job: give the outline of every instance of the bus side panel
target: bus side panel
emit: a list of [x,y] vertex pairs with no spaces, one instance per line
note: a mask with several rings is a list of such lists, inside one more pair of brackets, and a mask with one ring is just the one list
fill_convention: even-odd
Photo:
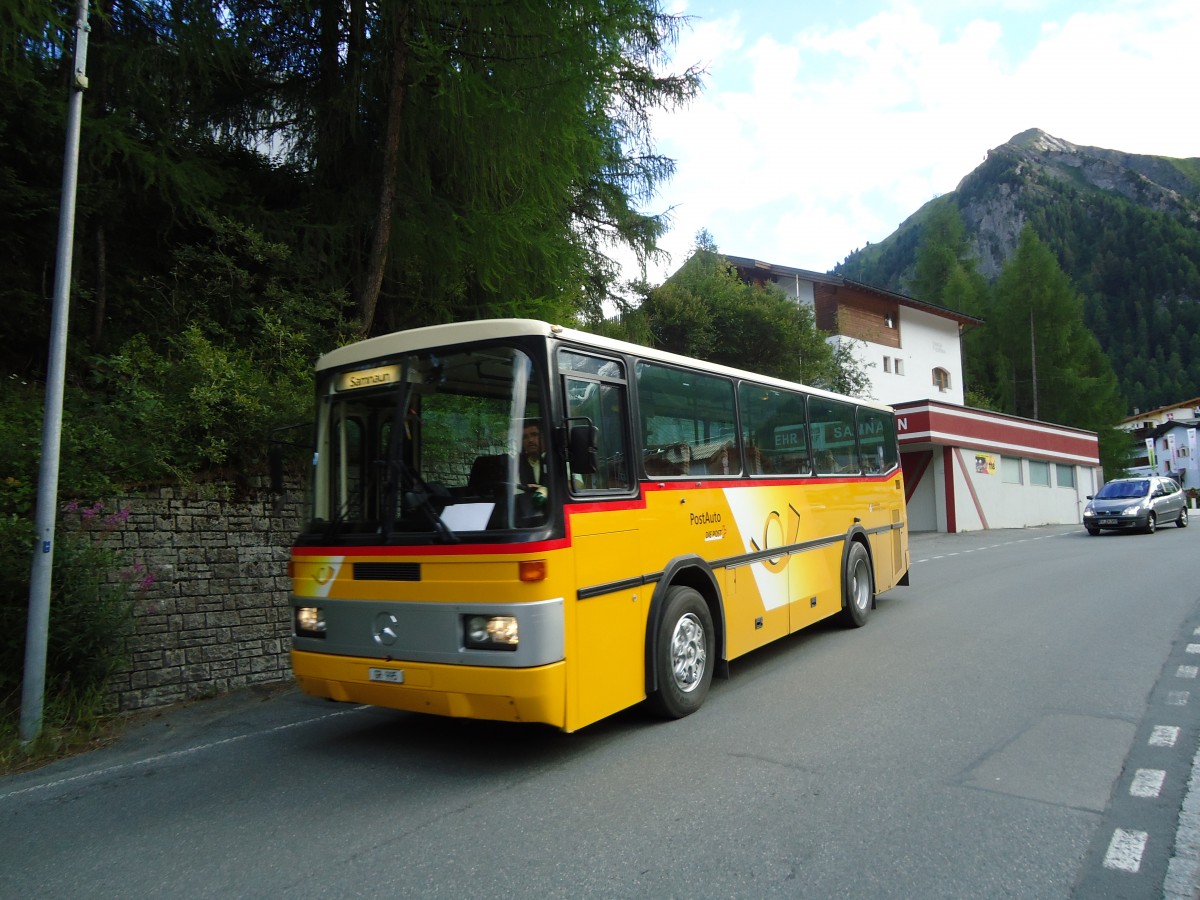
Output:
[[794,562],[798,570],[805,573],[808,580],[794,607],[793,631],[836,614],[842,607],[842,563],[844,547],[843,539],[853,521],[859,506],[856,487],[851,484],[816,480],[804,488],[803,526],[798,534],[801,541],[826,541],[820,545],[797,555]]
[[[888,590],[895,586],[907,565],[907,529],[905,521],[904,496],[902,476],[897,471],[893,477],[884,482],[880,482],[870,495],[863,498],[867,503],[867,511],[863,517],[863,525],[869,530],[874,569],[875,589],[878,594]],[[900,523],[904,528],[893,528]]]
[[868,532],[873,568],[874,584],[877,592],[888,589],[894,580],[893,539],[889,529],[892,523],[895,506],[895,499],[891,481],[866,484],[862,493],[863,509],[860,515],[862,525]]
[[[726,611],[727,633],[727,658],[732,659],[788,634],[795,627],[791,621],[791,608],[793,599],[795,556],[784,553],[779,556],[730,568],[727,575]],[[789,491],[763,484],[726,489],[722,492],[731,524],[720,552],[724,554],[756,553],[774,547],[781,547],[794,542],[801,525],[801,515],[789,501]]]
[[788,583],[787,571],[771,571],[765,563],[752,564],[727,570],[724,596],[726,627],[726,657],[732,659],[788,634],[789,621],[787,599]]

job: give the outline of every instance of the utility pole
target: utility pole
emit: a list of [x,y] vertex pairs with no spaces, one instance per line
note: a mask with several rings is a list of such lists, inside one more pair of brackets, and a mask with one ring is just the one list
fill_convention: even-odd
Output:
[[1037,372],[1036,357],[1036,341],[1034,324],[1035,322],[1033,309],[1031,307],[1030,314],[1031,365],[1033,399],[1032,418],[1039,421],[1038,392]]
[[75,62],[68,111],[48,365],[36,518],[37,536],[32,560],[20,722],[20,739],[23,744],[31,742],[41,733],[43,714],[51,586],[58,485],[67,338],[67,329],[83,95],[87,87],[86,65],[87,39],[89,30],[87,0],[78,0],[76,27]]

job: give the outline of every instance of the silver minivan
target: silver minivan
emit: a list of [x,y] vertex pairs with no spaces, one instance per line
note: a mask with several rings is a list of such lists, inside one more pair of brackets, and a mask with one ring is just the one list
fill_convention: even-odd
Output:
[[1138,530],[1152,534],[1159,524],[1174,522],[1180,529],[1188,525],[1188,513],[1185,496],[1179,484],[1171,478],[1160,476],[1146,476],[1113,480],[1106,483],[1096,495],[1089,497],[1083,513],[1083,523],[1090,535],[1097,535],[1103,530]]

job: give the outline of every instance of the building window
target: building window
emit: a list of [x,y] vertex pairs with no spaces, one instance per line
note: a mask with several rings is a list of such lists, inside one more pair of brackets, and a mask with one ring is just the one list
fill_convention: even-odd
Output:
[[892,369],[892,358],[889,356],[883,356],[883,371],[886,373],[891,373]]
[[902,376],[904,375],[903,366],[903,360],[899,358],[896,358],[894,364],[895,374]]
[[937,367],[932,370],[933,380],[933,384],[942,392],[950,391],[951,386],[951,377],[949,371],[941,367]]
[[1003,456],[1001,459],[1001,465],[1002,483],[1022,484],[1021,471],[1021,459],[1015,457]]
[[1056,473],[1057,485],[1060,487],[1073,488],[1076,486],[1075,473],[1075,469],[1073,465],[1056,464]]
[[1050,463],[1043,461],[1036,461],[1032,460],[1029,462],[1030,484],[1038,486],[1049,486],[1050,482]]

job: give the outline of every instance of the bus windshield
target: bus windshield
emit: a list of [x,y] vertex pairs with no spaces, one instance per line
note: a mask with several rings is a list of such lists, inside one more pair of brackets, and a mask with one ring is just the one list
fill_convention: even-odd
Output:
[[379,359],[353,369],[327,372],[317,387],[320,405],[311,486],[311,518],[305,537],[312,543],[355,538],[377,542],[459,542],[465,533],[478,540],[481,533],[545,526],[553,482],[543,438],[547,433],[534,359],[514,346],[481,346],[442,353],[427,351]]

